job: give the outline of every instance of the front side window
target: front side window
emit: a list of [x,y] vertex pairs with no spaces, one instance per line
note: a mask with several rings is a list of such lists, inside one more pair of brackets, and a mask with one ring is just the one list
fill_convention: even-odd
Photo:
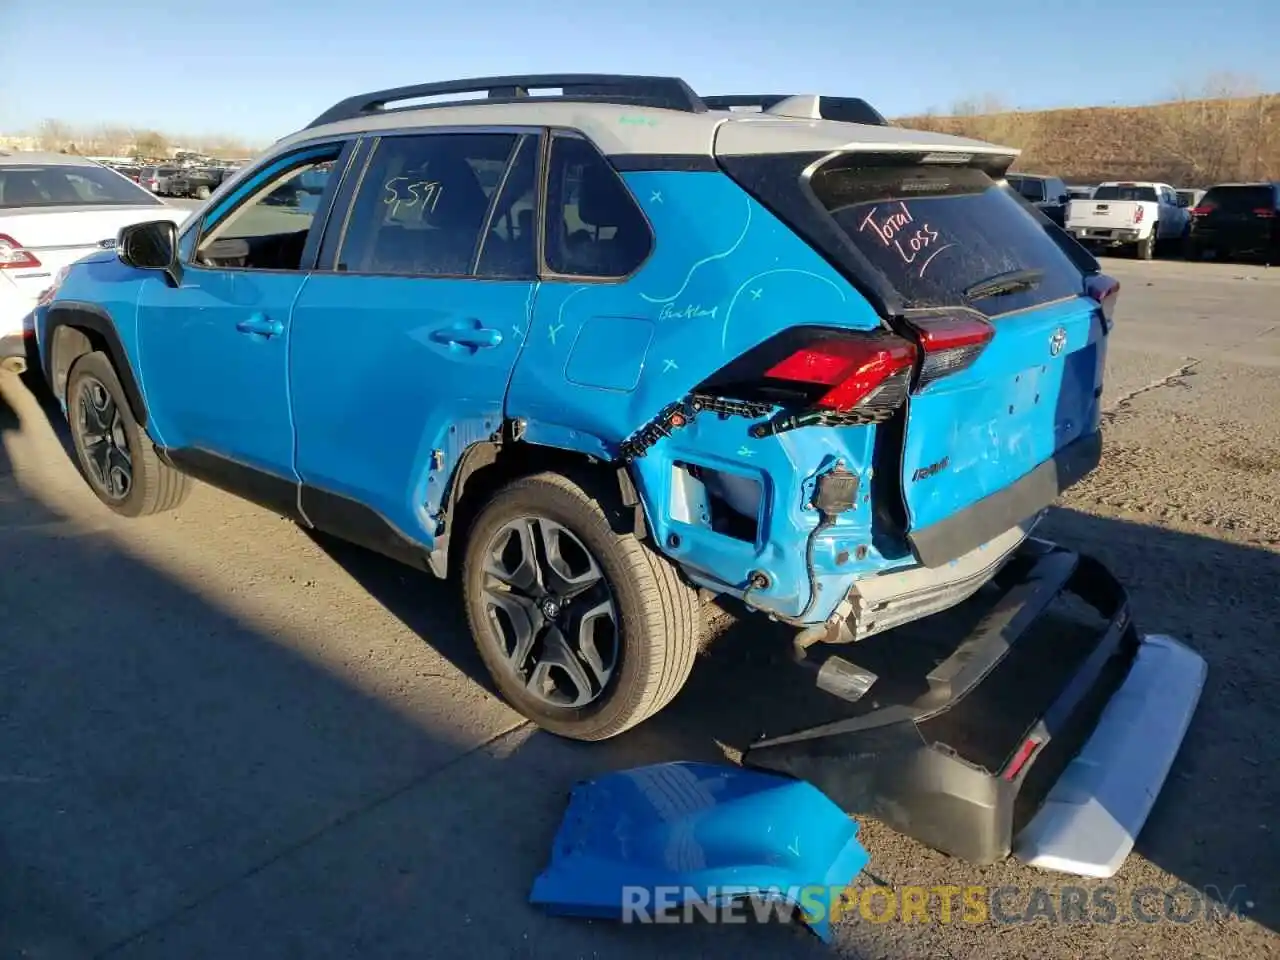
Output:
[[341,146],[311,152],[265,177],[250,193],[246,201],[225,210],[216,208],[206,222],[196,248],[195,261],[202,265],[251,269],[299,270],[309,234],[315,222],[322,195],[332,175]]
[[104,167],[71,165],[24,165],[0,165],[0,209],[11,208],[130,205],[159,206],[162,202],[126,178]]
[[555,274],[599,278],[621,278],[629,275],[646,259],[652,247],[653,239],[649,224],[623,181],[600,153],[587,140],[574,136],[557,136],[552,143],[548,176],[545,258],[547,266]]
[[469,276],[481,237],[489,220],[490,207],[520,136],[514,133],[451,133],[384,138],[379,142],[363,176],[337,258],[337,270],[358,273],[414,276]]

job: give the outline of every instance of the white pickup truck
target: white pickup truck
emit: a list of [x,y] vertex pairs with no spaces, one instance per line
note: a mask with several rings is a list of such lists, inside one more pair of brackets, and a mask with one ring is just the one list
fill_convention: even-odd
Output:
[[1091,199],[1070,201],[1064,222],[1067,231],[1086,246],[1134,246],[1138,257],[1147,260],[1154,258],[1157,245],[1183,240],[1189,230],[1190,214],[1180,203],[1176,191],[1169,184],[1150,182],[1108,182],[1098,185]]

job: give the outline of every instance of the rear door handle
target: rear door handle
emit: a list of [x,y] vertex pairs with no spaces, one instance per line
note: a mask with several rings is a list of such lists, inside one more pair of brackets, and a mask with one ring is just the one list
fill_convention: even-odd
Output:
[[271,319],[261,313],[257,313],[237,323],[236,328],[239,332],[270,338],[270,337],[282,335],[284,331],[284,325],[280,321]]
[[485,327],[475,327],[457,326],[449,328],[433,331],[431,335],[432,339],[439,342],[477,348],[495,347],[500,345],[503,339],[502,334],[499,330]]

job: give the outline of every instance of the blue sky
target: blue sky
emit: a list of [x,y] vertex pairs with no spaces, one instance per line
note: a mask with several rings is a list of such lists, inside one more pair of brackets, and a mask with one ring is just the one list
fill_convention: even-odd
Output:
[[809,0],[654,0],[548,3],[519,0],[441,3],[423,0],[0,0],[0,43],[6,65],[0,73],[0,132],[32,127],[48,116],[79,124],[113,123],[190,134],[227,133],[263,144],[304,124],[332,103],[355,92],[427,80],[521,72],[606,71],[680,75],[701,92],[815,92],[864,96],[889,116],[948,108],[962,99],[995,95],[1011,106],[1031,108],[1161,100],[1222,70],[1248,76],[1263,89],[1280,91],[1280,0],[1220,0],[1213,9],[1186,0],[1077,0],[1072,4],[1025,0],[1004,9],[957,0]]

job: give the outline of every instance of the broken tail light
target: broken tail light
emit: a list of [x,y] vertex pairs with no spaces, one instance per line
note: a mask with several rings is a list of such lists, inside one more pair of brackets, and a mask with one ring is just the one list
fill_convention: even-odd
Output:
[[1114,310],[1120,289],[1119,280],[1103,274],[1095,274],[1086,278],[1086,293],[1100,305],[1104,332],[1109,332],[1113,325]]
[[0,234],[0,270],[33,268],[42,266],[40,260],[32,253],[24,248],[13,238],[5,234]]
[[907,322],[916,334],[923,356],[915,388],[917,392],[939,379],[966,369],[972,365],[994,336],[994,328],[986,319],[975,314],[949,314],[940,316],[908,318]]
[[919,348],[911,341],[883,330],[863,332],[807,327],[790,329],[763,343],[714,374],[696,392],[783,408],[772,420],[752,426],[752,435],[763,436],[808,425],[849,425],[881,422],[902,406],[908,394]]

